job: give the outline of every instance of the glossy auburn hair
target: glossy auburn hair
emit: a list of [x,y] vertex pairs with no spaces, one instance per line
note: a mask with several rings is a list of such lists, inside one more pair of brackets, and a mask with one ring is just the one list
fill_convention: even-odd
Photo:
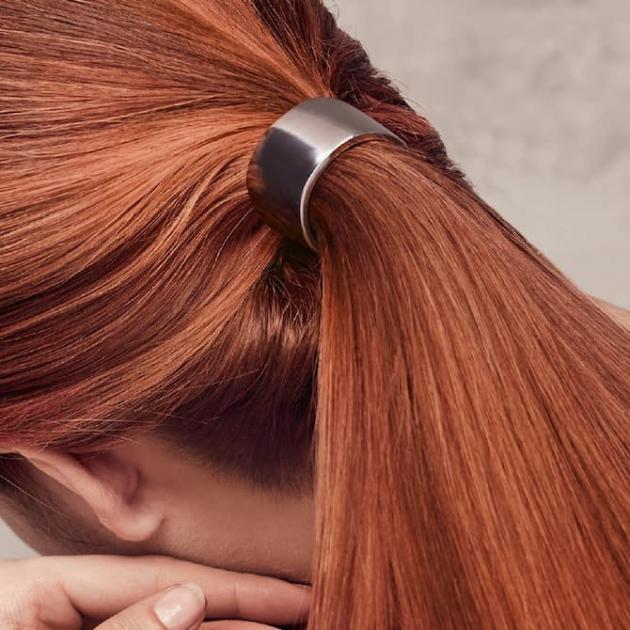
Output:
[[[309,629],[620,628],[627,622],[628,426],[630,399],[630,334],[608,317],[478,197],[447,157],[437,132],[406,104],[387,78],[375,71],[360,44],[341,31],[326,8],[317,0],[21,0],[0,6],[0,442],[7,451],[19,444],[81,452],[102,449],[147,431],[156,431],[228,470],[267,487],[315,491],[317,528],[313,606]],[[261,222],[248,198],[245,178],[250,157],[267,127],[295,104],[314,96],[336,96],[363,110],[406,140],[406,148],[381,139],[361,144],[337,158],[314,190],[311,207],[320,256],[287,241]]]

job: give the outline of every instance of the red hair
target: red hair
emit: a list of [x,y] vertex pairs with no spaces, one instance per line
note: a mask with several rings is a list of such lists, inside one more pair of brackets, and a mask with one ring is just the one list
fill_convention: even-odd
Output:
[[[388,79],[374,70],[360,44],[341,31],[319,0],[150,0],[89,2],[30,0],[0,7],[0,444],[47,446],[77,452],[106,448],[129,436],[154,430],[257,484],[316,492],[317,536],[310,629],[518,628],[621,628],[627,620],[628,422],[630,411],[630,334],[597,307],[477,195],[448,157],[436,131],[407,105]],[[363,110],[406,140],[407,149],[382,140],[361,144],[336,159],[314,190],[311,205],[321,256],[289,243],[259,220],[248,198],[245,179],[250,156],[268,125],[295,104],[314,96],[336,96]]]

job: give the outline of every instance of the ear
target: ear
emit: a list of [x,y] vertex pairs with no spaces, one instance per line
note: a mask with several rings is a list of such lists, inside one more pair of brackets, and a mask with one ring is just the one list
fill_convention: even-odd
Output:
[[31,464],[85,502],[103,526],[121,540],[132,542],[148,541],[158,530],[165,517],[164,507],[151,493],[136,463],[126,455],[113,450],[92,454],[74,455],[51,450],[20,449],[19,454],[26,458]]

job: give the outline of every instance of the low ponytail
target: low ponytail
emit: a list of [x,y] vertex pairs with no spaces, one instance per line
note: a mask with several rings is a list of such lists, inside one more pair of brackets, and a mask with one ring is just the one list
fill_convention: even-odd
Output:
[[322,298],[315,447],[318,557],[314,568],[315,602],[309,629],[524,628],[621,628],[627,620],[627,434],[630,403],[630,335],[595,307],[539,253],[468,190],[411,153],[384,140],[357,146],[336,159],[315,188],[310,209],[321,255]]

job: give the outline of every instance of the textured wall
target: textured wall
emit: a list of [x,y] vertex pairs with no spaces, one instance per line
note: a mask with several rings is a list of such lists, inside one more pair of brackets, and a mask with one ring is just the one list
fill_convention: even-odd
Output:
[[[583,289],[630,309],[630,208],[628,201],[630,187],[630,4],[625,0],[339,0],[330,2],[345,29],[365,43],[375,64],[393,76],[405,94],[441,131],[450,152],[488,200]],[[26,553],[0,525],[0,556]]]
[[440,130],[450,152],[476,186],[479,192],[583,289],[625,307],[630,307],[630,124],[630,3],[623,0],[339,0],[330,3],[347,30],[365,43],[375,65],[387,71],[420,112],[424,113]]

